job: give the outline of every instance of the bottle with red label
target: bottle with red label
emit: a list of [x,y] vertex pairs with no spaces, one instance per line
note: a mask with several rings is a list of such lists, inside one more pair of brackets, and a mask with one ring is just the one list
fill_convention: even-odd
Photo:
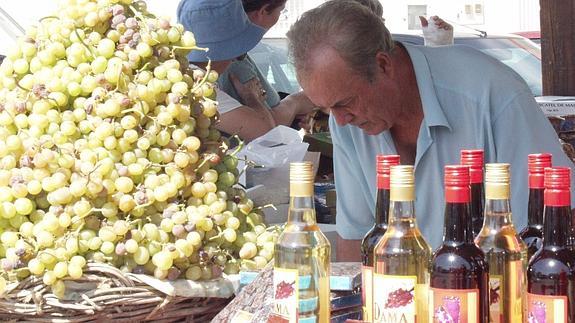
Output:
[[470,208],[471,219],[469,223],[470,223],[475,238],[478,235],[483,225],[484,217],[484,185],[483,181],[484,161],[484,154],[483,150],[476,149],[472,150],[461,150],[460,164],[470,166],[471,197]]
[[544,201],[545,207],[542,246],[534,255],[530,261],[527,272],[528,285],[527,304],[527,322],[575,322],[575,258],[568,245],[571,212],[570,201],[570,169],[566,167],[545,168],[545,181]]
[[533,255],[541,246],[541,242],[543,226],[543,215],[544,205],[543,201],[544,185],[544,168],[552,166],[552,158],[551,154],[544,153],[540,154],[532,154],[528,155],[528,176],[529,188],[528,211],[528,225],[519,234],[528,247],[528,259],[530,259]]
[[377,196],[375,208],[375,223],[371,230],[365,236],[362,241],[361,247],[362,257],[362,286],[363,320],[369,322],[373,321],[373,280],[374,252],[375,246],[386,231],[388,226],[388,222],[390,191],[390,166],[400,165],[400,155],[378,155],[376,161],[377,185]]
[[427,322],[428,316],[429,266],[431,251],[430,247],[423,237],[416,223],[415,204],[415,188],[414,167],[410,165],[391,166],[389,223],[387,230],[375,248],[375,264],[373,281],[374,291],[373,322],[404,322],[408,323],[421,322]]
[[431,264],[430,277],[429,313],[430,317],[429,322],[489,322],[489,270],[483,251],[473,242],[473,233],[469,225],[470,219],[470,181],[469,166],[454,165],[445,167],[445,197],[446,201],[443,243],[434,253]]

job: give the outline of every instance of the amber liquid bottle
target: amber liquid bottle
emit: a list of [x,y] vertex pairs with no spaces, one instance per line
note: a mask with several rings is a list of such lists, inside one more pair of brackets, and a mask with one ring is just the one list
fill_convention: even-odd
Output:
[[543,218],[544,204],[543,200],[544,188],[544,168],[552,166],[552,158],[551,154],[532,154],[528,155],[529,188],[528,211],[528,225],[520,232],[520,236],[526,244],[528,249],[528,261],[532,257],[535,252],[541,247],[541,243],[543,226]]
[[460,162],[462,165],[466,165],[470,167],[471,197],[470,206],[471,222],[474,238],[478,235],[483,225],[484,219],[484,186],[483,182],[484,154],[483,150],[461,150]]
[[400,155],[378,155],[376,161],[377,185],[377,196],[375,208],[375,224],[362,240],[361,248],[362,256],[362,293],[363,315],[363,321],[369,322],[373,321],[373,280],[374,258],[374,251],[375,247],[387,229],[388,225],[388,221],[390,192],[390,166],[400,165]]
[[475,241],[485,254],[489,266],[490,310],[491,322],[497,323],[501,322],[510,323],[523,322],[523,296],[526,290],[525,272],[527,264],[527,250],[526,246],[517,233],[512,222],[512,216],[510,202],[510,164],[496,163],[498,164],[486,164],[485,189],[486,194],[484,226]]
[[414,167],[410,166],[391,166],[389,226],[386,232],[380,240],[375,249],[375,257],[374,288],[373,292],[374,298],[373,322],[428,322],[429,265],[431,250],[421,233],[416,224],[415,206]]
[[545,168],[545,185],[544,200],[545,206],[542,247],[535,254],[530,261],[527,272],[528,283],[527,306],[527,322],[575,322],[575,260],[572,251],[568,248],[569,228],[571,214],[570,205],[570,169],[565,167]]
[[313,196],[313,165],[309,162],[290,163],[290,202],[287,222],[275,245],[274,253],[273,292],[274,298],[271,312],[268,322],[276,323],[291,322],[327,323],[330,319],[330,256],[331,250],[329,241],[321,231],[317,224]]
[[445,166],[445,197],[446,201],[443,243],[435,252],[431,262],[429,306],[430,322],[482,322],[487,323],[489,319],[489,270],[483,251],[473,242],[473,234],[470,224],[470,184],[469,167],[461,165]]

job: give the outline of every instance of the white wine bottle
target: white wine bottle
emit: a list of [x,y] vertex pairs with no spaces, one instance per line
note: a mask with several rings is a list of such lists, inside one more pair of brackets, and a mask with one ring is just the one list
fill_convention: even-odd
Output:
[[387,230],[375,248],[375,271],[373,281],[373,295],[374,301],[373,322],[428,322],[428,312],[429,268],[431,253],[430,247],[423,237],[416,224],[415,205],[414,166],[391,166],[389,223]]
[[486,164],[485,189],[486,196],[484,224],[482,229],[474,242],[484,251],[489,266],[490,310],[491,322],[497,323],[504,322],[509,323],[522,322],[524,306],[522,297],[526,290],[526,281],[525,272],[527,264],[527,246],[521,239],[516,231],[512,222],[512,215],[510,203],[510,165],[505,163]]
[[329,241],[320,230],[316,222],[313,195],[313,164],[308,162],[290,163],[290,202],[287,222],[275,245],[274,256],[274,275],[273,280],[274,292],[274,300],[271,314],[268,322],[301,322],[310,323],[315,322],[326,323],[330,321],[330,289],[329,284],[331,247]]

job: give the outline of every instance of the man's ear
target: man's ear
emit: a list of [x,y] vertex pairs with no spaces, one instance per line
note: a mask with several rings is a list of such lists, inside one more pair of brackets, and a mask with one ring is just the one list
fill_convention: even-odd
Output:
[[388,76],[393,77],[394,72],[394,68],[392,58],[390,53],[382,52],[384,51],[379,51],[376,55],[376,63],[379,71],[384,74]]

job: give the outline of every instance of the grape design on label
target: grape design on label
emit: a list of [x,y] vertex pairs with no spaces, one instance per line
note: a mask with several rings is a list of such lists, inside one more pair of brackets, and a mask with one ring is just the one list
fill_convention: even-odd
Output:
[[284,281],[281,281],[277,286],[276,284],[276,289],[275,298],[278,299],[284,299],[289,297],[293,295],[294,291],[294,286],[295,282],[293,282],[289,283]]
[[396,290],[389,294],[384,308],[396,308],[403,307],[413,302],[413,293],[412,293],[414,289],[408,290],[401,288]]

